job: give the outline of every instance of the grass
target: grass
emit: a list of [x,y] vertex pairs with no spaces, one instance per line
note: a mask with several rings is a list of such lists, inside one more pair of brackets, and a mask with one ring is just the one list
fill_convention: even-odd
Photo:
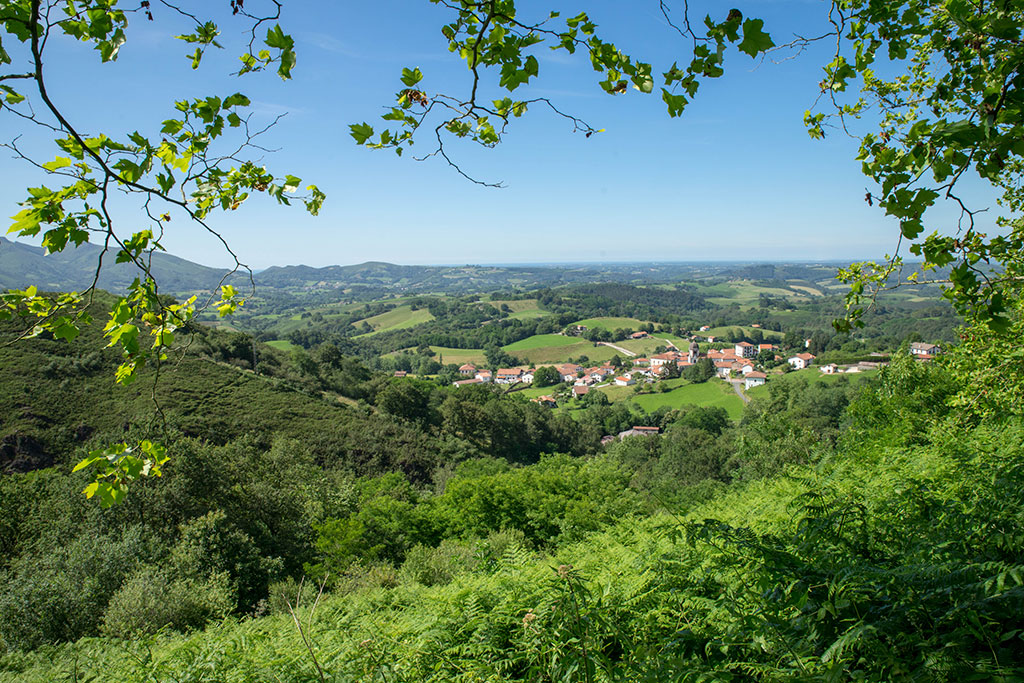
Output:
[[620,386],[613,384],[596,389],[606,395],[611,403],[627,400],[634,395],[634,386]]
[[291,351],[301,348],[288,340],[279,339],[277,340],[273,340],[266,342],[267,345],[279,350],[290,352]]
[[544,317],[552,314],[538,308],[537,309],[518,311],[509,315],[509,319],[532,319]]
[[671,341],[675,346],[681,350],[688,349],[690,342],[674,335],[655,333],[650,339],[626,340],[614,343],[639,355],[646,357],[651,355],[658,346],[667,346],[666,340]]
[[791,284],[790,287],[795,290],[803,292],[813,296],[823,296],[823,293],[819,290],[810,286]]
[[690,404],[701,406],[716,406],[724,408],[732,420],[739,420],[743,411],[743,402],[734,392],[731,385],[720,380],[714,379],[698,384],[684,384],[667,393],[657,393],[640,395],[632,399],[633,403],[647,412],[652,412],[663,406],[674,409]]
[[[512,353],[529,350],[553,347],[566,347],[576,345],[580,343],[580,339],[578,338],[555,334],[544,334],[532,336],[505,346],[502,350]],[[589,347],[591,342],[583,342]]]
[[408,328],[434,319],[434,317],[427,309],[423,308],[413,311],[409,305],[403,305],[384,313],[366,319],[355,324],[358,325],[367,322],[374,331],[361,336],[369,336],[380,332]]
[[576,341],[570,345],[550,346],[535,348],[528,348],[513,350],[508,347],[504,349],[528,363],[539,364],[550,364],[567,362],[569,358],[576,358],[585,355],[591,363],[600,362],[611,359],[615,355],[619,353],[607,346],[593,346],[592,342]]
[[430,348],[436,358],[446,364],[454,363],[460,365],[468,363],[473,364],[484,364],[486,359],[483,349],[463,349],[435,346],[431,346]]
[[807,295],[790,289],[759,286],[748,280],[735,280],[722,284],[717,284],[712,286],[700,285],[699,293],[707,297],[710,302],[726,305],[733,303],[748,304],[757,301],[762,294],[798,299],[806,299]]
[[[525,299],[521,300],[490,300],[485,302],[499,309],[504,305],[508,307],[513,313],[540,311],[539,305],[537,299]],[[541,311],[545,315],[549,313]]]
[[577,321],[572,325],[582,325],[590,329],[602,328],[612,331],[616,329],[631,329],[636,330],[646,322],[634,318],[616,317],[599,317]]

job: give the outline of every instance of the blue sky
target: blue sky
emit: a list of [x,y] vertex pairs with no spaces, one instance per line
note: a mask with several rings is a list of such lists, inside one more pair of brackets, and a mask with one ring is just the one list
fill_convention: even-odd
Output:
[[[289,83],[271,74],[233,78],[242,25],[222,17],[224,52],[212,55],[196,73],[188,67],[186,45],[169,37],[180,29],[160,6],[153,24],[137,18],[117,64],[104,66],[82,46],[59,47],[48,63],[51,93],[87,131],[156,130],[177,98],[242,91],[252,98],[257,120],[288,113],[263,142],[278,151],[263,156],[268,168],[318,184],[329,196],[319,218],[256,197],[235,213],[215,215],[213,224],[254,268],[302,263],[317,266],[377,260],[408,264],[603,261],[784,260],[848,260],[879,257],[895,248],[896,224],[863,201],[869,183],[860,173],[855,141],[841,135],[813,142],[802,127],[803,112],[813,104],[829,45],[819,44],[795,60],[757,62],[735,51],[727,56],[725,78],[707,82],[682,118],[670,120],[658,96],[603,94],[586,57],[539,48],[540,79],[515,93],[522,97],[550,97],[559,107],[606,131],[587,139],[558,117],[539,109],[513,124],[503,144],[490,151],[453,143],[449,150],[468,173],[486,181],[502,181],[504,190],[474,186],[437,159],[421,162],[355,146],[348,132],[348,124],[367,121],[375,125],[398,89],[402,66],[419,66],[426,92],[468,93],[469,74],[463,62],[448,52],[439,28],[450,19],[449,11],[422,0],[380,0],[370,3],[308,2],[287,3],[281,24],[297,39],[298,64]],[[687,44],[664,23],[655,0],[564,2],[521,1],[520,17],[543,17],[550,8],[590,12],[605,39],[661,70],[688,59]],[[738,4],[746,16],[762,16],[777,43],[825,30],[826,3],[815,0],[759,0]],[[226,265],[227,256],[208,235],[183,221],[173,221],[163,243],[171,253],[208,265]],[[0,157],[0,201],[11,216],[26,184],[46,182],[20,163]],[[694,17],[725,12],[725,4],[690,2]],[[137,215],[124,205],[121,225],[131,226]],[[48,150],[30,134],[23,141],[31,149]]]

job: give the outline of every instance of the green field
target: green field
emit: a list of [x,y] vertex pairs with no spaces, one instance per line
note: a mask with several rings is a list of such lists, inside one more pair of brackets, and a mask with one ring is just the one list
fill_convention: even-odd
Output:
[[436,358],[440,361],[447,365],[454,363],[460,365],[468,363],[480,365],[485,364],[485,355],[483,349],[463,349],[434,346],[429,347]]
[[526,310],[515,312],[509,315],[509,319],[532,319],[545,317],[551,314],[538,308]]
[[354,324],[359,325],[366,321],[374,331],[361,336],[369,336],[380,332],[408,328],[434,319],[434,317],[427,309],[423,308],[413,311],[409,305],[403,305],[384,313],[365,319]]
[[[582,341],[578,338],[555,334],[543,334],[529,337],[503,347],[503,350],[512,353],[520,351],[552,347],[565,347],[575,345]],[[591,342],[584,342],[589,347]]]
[[645,322],[634,318],[614,317],[600,317],[596,318],[581,320],[571,324],[576,325],[582,325],[590,329],[602,328],[611,331],[618,329],[629,329],[638,330]]
[[632,403],[638,406],[647,412],[652,412],[663,406],[675,409],[690,404],[701,406],[716,406],[724,408],[728,413],[731,419],[738,420],[742,416],[743,408],[743,402],[735,393],[729,383],[713,379],[699,384],[685,384],[669,392],[640,395],[632,399]]
[[597,389],[606,395],[611,402],[616,402],[626,400],[633,396],[635,392],[634,386],[617,386],[613,382],[607,386],[604,386]]
[[667,346],[666,340],[672,342],[679,350],[688,349],[690,341],[673,335],[655,333],[650,339],[626,340],[614,343],[639,355],[646,357],[651,355],[658,346]]
[[279,339],[266,342],[267,345],[280,350],[289,352],[301,348],[298,346],[287,340]]
[[697,283],[698,293],[708,298],[710,302],[726,305],[733,303],[748,304],[756,303],[761,294],[804,300],[808,298],[806,294],[797,292],[792,289],[759,286],[748,280],[733,280],[726,283],[708,285]]
[[539,311],[538,299],[524,299],[520,300],[490,300],[485,303],[500,309],[503,305],[508,307],[514,313],[533,311]]
[[818,289],[808,286],[803,285],[791,284],[790,287],[795,290],[808,294],[812,296],[823,296],[823,293]]
[[590,363],[602,362],[608,360],[618,353],[612,348],[605,346],[594,346],[591,342],[581,341],[569,345],[551,346],[532,348],[523,348],[515,350],[505,346],[505,350],[526,362],[537,365],[542,364],[551,364],[567,362],[569,358],[587,357]]

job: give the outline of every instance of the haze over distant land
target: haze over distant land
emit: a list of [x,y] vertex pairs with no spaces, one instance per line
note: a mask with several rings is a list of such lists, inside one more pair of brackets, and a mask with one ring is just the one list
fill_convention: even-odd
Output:
[[[779,279],[802,276],[807,269],[815,269],[817,278],[834,270],[842,261],[801,261],[776,262],[740,260],[678,262],[569,262],[501,264],[415,265],[370,261],[358,264],[317,267],[306,265],[269,266],[254,275],[260,287],[288,288],[365,286],[406,291],[469,291],[507,288],[524,289],[555,286],[579,282],[673,283],[690,278],[717,275],[742,278]],[[34,284],[42,289],[63,290],[81,290],[91,283],[100,250],[98,246],[89,244],[54,255],[45,255],[41,248],[0,238],[0,288],[22,288]],[[216,286],[227,271],[198,264],[169,254],[157,253],[153,259],[153,270],[164,292],[181,292],[210,289]],[[138,270],[129,264],[113,264],[112,254],[104,258],[107,266],[99,282],[100,287],[116,292],[125,289],[138,274]],[[243,273],[235,279],[247,280]]]

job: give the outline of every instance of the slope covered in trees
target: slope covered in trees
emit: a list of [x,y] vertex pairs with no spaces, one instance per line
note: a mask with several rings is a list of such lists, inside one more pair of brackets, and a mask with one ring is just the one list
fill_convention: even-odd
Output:
[[[347,496],[296,507],[296,496],[277,497],[277,525],[307,514],[329,517],[349,508],[354,514],[318,526],[319,561],[306,569],[327,576],[328,592],[313,609],[314,592],[291,583],[276,585],[259,619],[230,620],[185,637],[168,634],[135,640],[87,639],[34,653],[10,652],[0,660],[0,680],[48,680],[72,671],[111,680],[322,680],[652,680],[950,680],[967,677],[1009,681],[1020,676],[1024,556],[1017,532],[1024,511],[1019,496],[1024,427],[1007,413],[985,417],[951,407],[966,389],[961,378],[945,369],[897,359],[876,384],[842,410],[831,439],[796,437],[802,408],[780,395],[750,420],[765,420],[761,434],[781,452],[809,451],[803,464],[775,463],[724,489],[701,473],[700,458],[712,453],[714,421],[679,422],[664,438],[633,438],[590,460],[553,458],[516,470],[489,460],[465,465],[435,495],[417,493],[385,478],[333,487]],[[217,568],[229,567],[235,592],[243,589],[243,542],[226,534],[222,517],[202,516],[184,526],[163,567],[194,557],[200,538],[223,539],[201,566],[207,591],[215,592]],[[112,636],[138,627],[123,610],[142,585],[199,579],[182,572],[161,579],[135,562],[134,578],[121,586],[101,628]],[[377,557],[348,555],[359,523],[382,523],[400,522],[374,536],[405,544],[401,556],[382,546]],[[169,493],[148,485],[131,506],[112,512],[120,520],[138,519],[157,510],[183,520],[173,505],[150,508]],[[311,466],[277,447],[246,465],[290,482],[289,470]],[[755,469],[764,447],[747,435],[734,458]],[[302,596],[297,627],[283,602]],[[110,552],[111,563],[133,548],[126,537]],[[430,537],[430,523],[440,523],[446,533]],[[216,487],[221,477],[199,477]]]

